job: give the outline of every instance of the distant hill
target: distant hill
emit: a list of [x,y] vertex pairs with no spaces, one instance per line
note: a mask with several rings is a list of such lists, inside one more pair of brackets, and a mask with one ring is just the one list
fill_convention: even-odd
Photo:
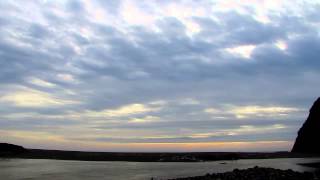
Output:
[[300,129],[294,145],[292,151],[293,152],[297,153],[314,154],[320,154],[320,98],[318,98],[314,103],[309,112],[310,112],[308,118]]
[[5,143],[0,143],[0,155],[16,154],[22,153],[27,151],[24,147],[16,145]]

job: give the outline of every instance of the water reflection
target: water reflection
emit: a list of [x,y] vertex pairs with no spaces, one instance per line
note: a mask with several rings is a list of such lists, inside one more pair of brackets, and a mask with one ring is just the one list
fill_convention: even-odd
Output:
[[106,179],[110,180],[129,179],[133,180],[148,179],[152,177],[165,178],[169,178],[190,176],[203,175],[207,173],[231,171],[236,168],[240,169],[244,169],[256,166],[277,168],[278,169],[292,169],[296,171],[311,171],[314,169],[298,165],[300,163],[320,162],[320,158],[291,158],[289,159],[285,158],[283,159],[265,159],[245,160],[227,161],[205,162],[194,162],[190,163],[174,162],[167,163],[163,162],[99,162],[77,161],[47,160],[19,159],[0,159],[0,178],[11,180],[22,179],[50,179],[67,179],[71,180],[82,179]]

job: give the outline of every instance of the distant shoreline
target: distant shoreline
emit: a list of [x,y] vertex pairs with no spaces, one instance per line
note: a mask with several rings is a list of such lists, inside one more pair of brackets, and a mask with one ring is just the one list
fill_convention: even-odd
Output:
[[310,155],[286,152],[171,152],[156,153],[152,152],[148,153],[148,152],[106,152],[96,152],[74,151],[53,150],[33,149],[27,149],[23,152],[17,153],[6,153],[0,152],[0,158],[12,158],[35,159],[46,159],[67,160],[90,161],[121,161],[144,162],[200,162],[209,161],[228,160],[251,159],[260,159],[283,158],[297,158],[316,157],[320,157],[320,155]]
[[156,152],[95,152],[75,151],[55,150],[33,149],[27,149],[21,146],[12,144],[4,143],[0,143],[0,158],[12,158],[35,159],[45,159],[68,160],[91,161],[122,161],[145,162],[199,162],[210,161],[227,160],[250,159],[259,159],[282,158],[295,158],[316,157],[320,157],[320,155],[310,154],[302,154],[287,152]]

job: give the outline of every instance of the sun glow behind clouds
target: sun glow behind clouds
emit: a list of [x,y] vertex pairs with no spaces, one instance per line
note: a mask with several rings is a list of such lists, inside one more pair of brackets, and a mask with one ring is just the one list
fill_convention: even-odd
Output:
[[225,50],[230,53],[235,55],[239,55],[247,59],[250,59],[251,58],[251,54],[253,50],[254,50],[256,46],[254,45],[242,45],[244,46],[239,46],[231,48],[226,48]]

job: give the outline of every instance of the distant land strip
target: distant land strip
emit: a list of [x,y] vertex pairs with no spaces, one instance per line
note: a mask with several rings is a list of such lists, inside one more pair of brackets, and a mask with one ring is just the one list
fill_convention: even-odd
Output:
[[259,159],[282,158],[292,158],[315,157],[320,157],[320,154],[306,154],[286,152],[183,152],[179,153],[175,152],[160,152],[156,153],[138,152],[95,152],[73,151],[54,150],[32,149],[26,149],[21,146],[13,145],[5,143],[0,143],[0,158],[12,158],[35,159],[46,159],[69,160],[94,161],[123,161],[146,162],[195,162],[208,161],[227,160],[250,159]]

